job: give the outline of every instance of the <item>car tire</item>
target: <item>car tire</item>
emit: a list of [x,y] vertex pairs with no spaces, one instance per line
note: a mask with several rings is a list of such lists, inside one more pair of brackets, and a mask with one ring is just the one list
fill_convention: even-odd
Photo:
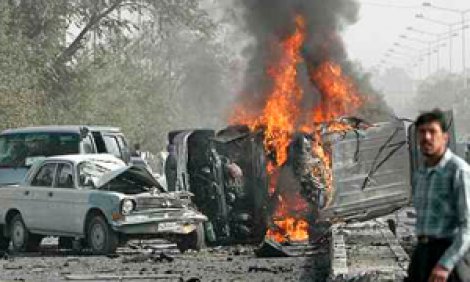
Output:
[[31,235],[24,222],[20,214],[16,214],[12,219],[10,223],[10,236],[12,244],[13,251],[18,252],[24,252],[30,250],[30,237]]
[[184,253],[186,251],[190,249],[199,251],[205,247],[205,238],[204,227],[202,223],[199,223],[196,228],[195,230],[188,234],[184,235],[181,236],[177,242],[177,246],[180,251],[180,252]]
[[115,231],[111,229],[111,228],[104,218],[103,216],[99,215],[92,217],[87,226],[87,242],[93,254],[100,255],[114,253],[118,247],[119,239]]
[[10,238],[4,235],[4,228],[6,227],[0,227],[0,251],[4,251],[8,250],[8,249],[10,242]]

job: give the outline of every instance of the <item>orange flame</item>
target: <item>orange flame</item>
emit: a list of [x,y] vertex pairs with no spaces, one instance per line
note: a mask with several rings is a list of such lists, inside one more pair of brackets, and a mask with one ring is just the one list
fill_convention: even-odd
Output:
[[[296,28],[293,34],[280,43],[281,55],[277,62],[269,67],[267,73],[273,82],[272,89],[268,96],[261,114],[248,113],[241,104],[236,108],[232,117],[231,124],[247,124],[252,131],[262,129],[264,133],[264,145],[267,153],[275,157],[268,163],[267,170],[271,178],[270,185],[270,193],[273,194],[276,188],[279,167],[287,161],[287,149],[295,132],[312,133],[316,137],[312,147],[314,155],[321,160],[324,171],[313,171],[315,175],[323,175],[327,188],[327,196],[332,192],[332,184],[331,157],[328,144],[322,144],[321,137],[322,133],[340,132],[352,129],[348,124],[333,121],[344,115],[354,113],[361,105],[363,101],[359,96],[352,80],[344,75],[339,64],[329,61],[323,62],[310,73],[311,80],[316,86],[321,96],[321,102],[309,111],[302,110],[301,105],[304,93],[298,82],[297,71],[298,65],[304,62],[300,51],[305,41],[305,23],[303,17],[297,16],[295,20]],[[308,209],[308,205],[304,198],[300,195],[279,195],[272,222],[275,226],[267,231],[266,236],[278,242],[308,240],[308,222],[304,214]]]
[[320,92],[322,97],[322,101],[312,112],[313,120],[316,122],[326,122],[334,120],[343,115],[354,112],[361,106],[363,101],[358,94],[355,86],[351,79],[345,76],[343,76],[341,67],[338,64],[328,61],[321,64],[312,74],[312,78]]
[[248,115],[244,115],[242,109],[238,108],[234,119],[232,119],[232,123],[239,123],[246,124],[252,129],[263,127],[265,136],[264,143],[266,149],[270,152],[276,152],[276,165],[282,165],[287,159],[287,153],[286,148],[288,147],[291,137],[295,132],[296,122],[299,116],[300,112],[298,105],[301,100],[303,92],[297,83],[297,65],[303,61],[299,51],[305,40],[305,24],[302,17],[296,17],[296,32],[282,43],[283,54],[278,64],[268,69],[268,74],[273,80],[273,90],[267,101],[261,116],[254,119]]
[[266,236],[267,237],[277,242],[284,242],[288,240],[291,241],[304,241],[308,239],[308,222],[304,219],[298,219],[292,216],[288,216],[284,218],[279,220],[274,219],[274,222],[279,229],[268,229]]

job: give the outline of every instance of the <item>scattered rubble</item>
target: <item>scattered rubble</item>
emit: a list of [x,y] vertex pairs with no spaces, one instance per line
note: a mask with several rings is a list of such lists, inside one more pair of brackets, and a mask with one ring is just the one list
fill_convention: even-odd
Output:
[[380,281],[393,281],[402,280],[406,274],[406,269],[409,261],[409,257],[400,244],[399,241],[390,230],[388,224],[377,221],[368,221],[370,222],[333,226],[332,229],[332,243],[330,246],[331,268],[330,278],[334,281],[377,281],[376,278]]
[[118,275],[112,275],[90,274],[74,274],[70,275],[66,275],[65,278],[66,280],[79,281],[104,281],[108,280],[111,281],[134,280],[166,280],[183,281],[181,276],[168,274],[160,275],[155,274],[151,275],[134,274]]
[[147,254],[141,254],[129,257],[126,257],[122,259],[122,263],[126,264],[127,263],[138,263],[150,261],[153,262],[170,262],[170,263],[174,261],[174,258],[163,253],[155,254],[157,253],[151,253]]
[[[410,214],[409,209],[404,209],[387,217],[361,223],[349,224],[334,224],[323,243],[288,243],[280,244],[266,239],[261,245],[242,245],[211,247],[198,252],[189,251],[181,254],[175,245],[163,240],[130,241],[127,246],[118,249],[116,256],[93,256],[88,252],[78,253],[57,249],[57,239],[46,238],[42,243],[40,252],[19,254],[12,254],[5,252],[0,260],[0,280],[31,281],[112,281],[116,280],[127,281],[287,281],[361,281],[397,281],[404,275],[408,262],[407,248],[411,249],[415,241],[413,233],[414,218]],[[396,236],[390,231],[388,221],[394,219],[396,226]]]
[[[302,256],[279,258],[266,258],[256,257],[255,252],[256,246],[250,245],[227,246],[210,248],[197,252],[191,252],[179,253],[175,246],[164,241],[147,241],[143,244],[133,241],[127,247],[117,249],[118,258],[110,258],[106,256],[78,255],[70,255],[64,251],[56,248],[49,248],[50,242],[57,241],[46,238],[46,243],[44,247],[48,248],[48,255],[42,258],[34,253],[27,253],[15,257],[12,261],[0,260],[0,280],[45,281],[177,281],[272,281],[276,280],[299,281],[325,281],[329,270],[329,259],[326,251],[314,256]],[[298,246],[287,246],[288,250],[300,249],[302,247]]]
[[258,248],[254,251],[257,257],[302,257],[316,255],[320,253],[325,253],[328,248],[328,241],[324,239],[321,243],[311,244],[307,242],[301,242],[279,243],[269,239],[265,239]]

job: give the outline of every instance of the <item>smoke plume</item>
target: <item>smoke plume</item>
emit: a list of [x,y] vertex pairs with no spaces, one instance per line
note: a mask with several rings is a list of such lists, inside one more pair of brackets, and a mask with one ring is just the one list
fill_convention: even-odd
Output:
[[310,93],[314,95],[304,95],[304,99],[310,99],[302,104],[311,106],[319,95],[315,95],[316,89],[309,78],[308,71],[327,60],[331,60],[343,66],[348,64],[346,54],[340,32],[346,26],[356,22],[359,6],[355,1],[351,0],[241,0],[236,2],[243,7],[245,27],[248,33],[254,37],[255,43],[246,48],[245,55],[250,57],[245,80],[245,88],[241,97],[242,102],[253,110],[260,109],[266,98],[271,81],[267,75],[266,71],[279,54],[279,43],[294,32],[296,25],[295,20],[297,16],[301,16],[305,19],[306,39],[301,51],[305,63],[298,66],[298,80],[305,93]]

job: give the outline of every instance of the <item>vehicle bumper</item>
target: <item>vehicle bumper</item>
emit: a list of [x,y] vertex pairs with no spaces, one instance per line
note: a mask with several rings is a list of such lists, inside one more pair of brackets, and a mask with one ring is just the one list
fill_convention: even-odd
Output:
[[136,235],[181,234],[188,234],[195,230],[198,224],[207,221],[207,217],[198,212],[190,210],[181,211],[177,210],[178,211],[154,212],[137,212],[126,216],[119,220],[111,222],[112,228],[116,231],[128,235]]

